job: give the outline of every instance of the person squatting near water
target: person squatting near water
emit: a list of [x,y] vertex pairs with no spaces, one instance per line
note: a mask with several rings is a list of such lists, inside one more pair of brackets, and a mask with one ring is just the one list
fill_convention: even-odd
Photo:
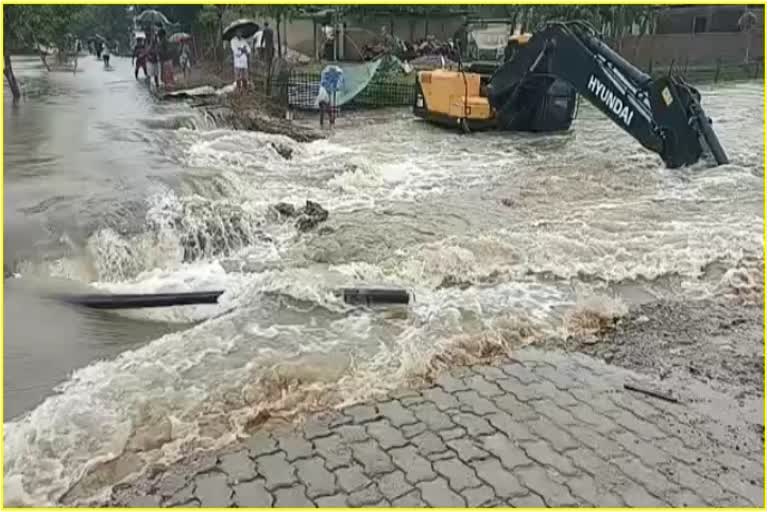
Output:
[[236,84],[236,90],[240,92],[244,92],[248,89],[249,65],[249,57],[251,52],[251,48],[249,43],[246,39],[242,37],[242,31],[238,31],[231,40],[230,43],[233,54],[234,72]]
[[320,109],[320,127],[324,126],[324,121],[325,113],[327,112],[330,126],[335,125],[336,111],[336,101],[337,93],[344,85],[344,73],[342,69],[334,65],[329,65],[324,68],[321,74],[319,92],[314,105]]

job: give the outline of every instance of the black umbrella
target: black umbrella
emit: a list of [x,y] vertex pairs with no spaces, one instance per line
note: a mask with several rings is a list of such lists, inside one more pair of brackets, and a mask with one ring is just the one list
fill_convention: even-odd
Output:
[[137,21],[142,24],[159,25],[172,25],[172,23],[167,19],[165,15],[158,11],[153,9],[149,9],[140,13],[136,18]]
[[173,34],[167,39],[170,41],[174,43],[180,43],[185,40],[189,40],[193,37],[190,34],[182,32],[178,32]]
[[261,27],[254,21],[249,19],[239,19],[229,24],[223,32],[223,40],[231,40],[236,34],[238,30],[242,30],[242,37],[248,38],[254,35]]

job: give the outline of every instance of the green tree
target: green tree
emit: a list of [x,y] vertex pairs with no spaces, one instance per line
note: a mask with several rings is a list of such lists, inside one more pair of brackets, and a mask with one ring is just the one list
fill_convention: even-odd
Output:
[[[62,56],[71,42],[71,30],[76,17],[83,6],[79,5],[5,5],[3,25],[4,37],[4,75],[10,86],[14,99],[19,99],[20,93],[18,83],[13,72],[10,52],[12,48],[31,48],[40,49],[41,45],[57,48]],[[42,51],[41,58],[47,69],[48,67]]]
[[266,18],[274,20],[275,28],[275,34],[277,41],[277,57],[282,57],[283,53],[281,31],[281,26],[283,26],[301,11],[301,7],[297,5],[284,5],[271,5],[253,6],[248,9],[241,10],[242,14],[251,16],[257,19],[262,18]]
[[99,34],[111,41],[118,43],[121,48],[127,48],[131,40],[132,16],[126,5],[87,5],[82,8],[74,18],[72,31],[83,40],[95,34]]
[[191,32],[195,26],[198,20],[200,14],[205,7],[204,5],[159,5],[157,6],[142,6],[142,10],[149,8],[155,9],[161,12],[171,21],[178,24],[180,31]]
[[212,49],[214,61],[221,67],[223,65],[222,40],[222,36],[224,25],[224,19],[230,8],[226,5],[217,4],[213,5],[204,5],[197,15],[196,25],[202,29],[203,33],[207,34],[211,44],[206,46]]

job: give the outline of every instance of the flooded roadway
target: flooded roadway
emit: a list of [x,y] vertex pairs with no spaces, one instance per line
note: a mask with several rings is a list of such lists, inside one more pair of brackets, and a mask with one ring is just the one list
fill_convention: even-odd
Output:
[[[763,186],[762,83],[742,83],[702,88],[705,107],[733,163],[728,166],[671,171],[593,109],[583,104],[573,133],[548,137],[504,134],[457,135],[414,121],[406,109],[343,117],[331,139],[302,145],[281,137],[219,128],[183,104],[158,104],[132,76],[128,60],[115,59],[113,72],[86,56],[78,73],[44,73],[36,59],[14,59],[27,98],[13,108],[5,93],[5,260],[22,278],[6,281],[5,466],[7,500],[37,504],[58,502],[77,481],[76,497],[92,497],[105,490],[105,479],[81,477],[116,456],[124,476],[154,461],[169,461],[193,449],[226,444],[261,410],[287,414],[359,399],[429,372],[446,361],[470,358],[489,346],[513,347],[545,336],[564,336],[562,314],[574,305],[590,301],[608,309],[661,297],[696,298],[761,287]],[[89,289],[138,292],[226,289],[220,305],[88,315],[41,300],[40,290]],[[338,286],[379,284],[409,287],[417,299],[407,310],[352,311],[330,292]],[[299,235],[290,223],[278,223],[269,215],[268,205],[281,200],[299,205],[309,198],[330,209],[329,233]],[[291,148],[288,160],[274,146]]]

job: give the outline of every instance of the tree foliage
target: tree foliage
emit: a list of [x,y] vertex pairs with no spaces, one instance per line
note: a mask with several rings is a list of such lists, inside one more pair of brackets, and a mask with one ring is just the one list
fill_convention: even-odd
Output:
[[155,9],[164,14],[170,21],[179,25],[181,31],[191,32],[197,23],[200,13],[208,6],[204,5],[158,5],[156,6],[142,6],[140,10]]
[[[4,62],[3,73],[9,84],[14,100],[18,100],[21,94],[19,85],[13,72],[10,54],[15,50],[28,50],[37,49],[44,46],[66,49],[73,43],[72,32],[73,21],[82,7],[73,5],[4,5],[3,29],[4,33]],[[48,68],[44,55],[40,53],[44,65]]]
[[72,42],[72,35],[85,39],[95,34],[99,34],[112,41],[118,42],[121,46],[126,47],[129,41],[132,24],[132,18],[128,7],[124,5],[88,5],[61,4],[57,5],[4,5],[4,47],[9,50],[16,49],[31,49],[40,44],[65,50]]
[[64,48],[71,37],[70,35],[73,31],[74,22],[83,6],[79,5],[4,5],[4,47],[7,53],[13,49],[30,49],[40,45]]
[[74,22],[74,32],[82,39],[98,34],[112,41],[118,42],[122,48],[127,48],[130,42],[133,23],[131,13],[125,5],[85,5],[79,12]]
[[[214,43],[213,47],[217,47],[221,39],[221,31],[225,25],[240,18],[251,18],[260,23],[266,20],[272,21],[276,35],[278,55],[283,55],[282,38],[280,37],[281,25],[288,21],[301,12],[301,7],[297,5],[234,5],[217,4],[213,5],[206,5],[197,12],[196,27],[200,28]],[[215,53],[219,52],[214,48]]]

